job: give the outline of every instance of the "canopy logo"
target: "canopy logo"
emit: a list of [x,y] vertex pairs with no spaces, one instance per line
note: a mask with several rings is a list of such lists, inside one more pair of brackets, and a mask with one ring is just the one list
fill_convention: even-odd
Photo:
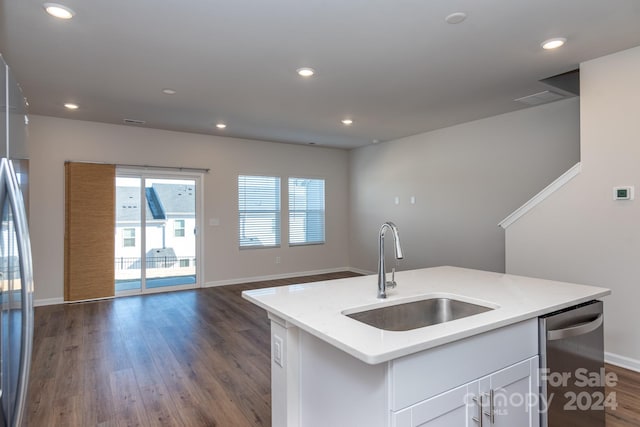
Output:
[[540,407],[541,412],[546,412],[558,393],[561,397],[564,410],[569,411],[604,410],[608,408],[614,410],[618,407],[616,392],[612,391],[606,394],[605,387],[610,388],[617,386],[618,378],[614,372],[606,372],[603,367],[598,371],[590,371],[585,368],[579,368],[572,372],[552,372],[548,369],[540,370],[541,380],[547,383],[548,391],[547,396],[541,396]]
[[548,369],[539,370],[539,378],[547,384],[547,395],[536,393],[524,393],[514,392],[504,388],[495,388],[488,392],[480,393],[479,397],[472,393],[466,395],[464,401],[467,406],[474,405],[481,405],[484,410],[487,405],[491,405],[489,413],[497,415],[507,415],[510,410],[523,407],[527,413],[531,410],[542,413],[548,412],[551,404],[555,401],[554,408],[561,404],[564,411],[604,410],[608,408],[615,411],[618,405],[616,391],[605,392],[605,387],[610,389],[617,386],[618,378],[614,372],[605,372],[604,367],[598,371],[590,371],[585,368],[580,368],[572,372],[552,372]]

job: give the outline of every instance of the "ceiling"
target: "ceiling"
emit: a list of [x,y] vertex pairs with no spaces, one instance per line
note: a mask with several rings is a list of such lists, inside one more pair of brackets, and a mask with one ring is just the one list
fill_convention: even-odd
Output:
[[[72,20],[62,21],[45,14],[41,0],[0,0],[0,50],[22,85],[33,114],[120,124],[126,119],[142,120],[145,127],[282,142],[349,148],[390,140],[527,107],[513,100],[548,89],[539,80],[577,68],[580,62],[640,45],[640,0],[349,0],[59,0],[77,13]],[[554,51],[541,50],[540,43],[551,37],[567,37],[566,45]],[[446,23],[445,17],[454,12],[465,12],[468,19],[457,25]],[[316,69],[315,77],[299,78],[295,69],[306,66]],[[71,112],[62,105],[73,101],[81,107]],[[214,127],[219,121],[228,124],[224,131]],[[347,117],[355,122],[349,127],[340,123]],[[164,88],[175,89],[175,95],[162,94]]]

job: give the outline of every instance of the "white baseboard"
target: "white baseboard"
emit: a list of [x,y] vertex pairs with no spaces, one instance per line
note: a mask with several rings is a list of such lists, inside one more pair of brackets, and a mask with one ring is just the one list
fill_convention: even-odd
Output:
[[634,359],[627,357],[608,352],[605,352],[605,362],[614,365],[631,370],[638,372],[640,372],[640,360]]
[[34,302],[34,307],[44,306],[61,304],[65,303],[63,298],[48,298],[46,299],[35,299]]
[[[376,274],[374,272],[348,267],[341,267],[337,268],[299,272],[281,274],[277,275],[259,276],[240,278],[215,281],[204,283],[202,287],[212,287],[247,283],[271,280],[286,279],[296,277],[300,277],[348,271],[360,274],[367,275]],[[45,299],[34,299],[34,307],[62,304],[65,304],[64,298],[47,298]],[[140,295],[139,293],[135,293],[135,295]],[[110,300],[111,297],[105,298]],[[81,301],[73,301],[76,302],[83,302]]]
[[286,279],[296,277],[300,277],[348,271],[359,273],[359,272],[349,267],[341,267],[339,268],[335,268],[320,270],[297,272],[274,275],[249,277],[229,279],[204,283],[202,287],[213,287],[248,283],[272,280]]

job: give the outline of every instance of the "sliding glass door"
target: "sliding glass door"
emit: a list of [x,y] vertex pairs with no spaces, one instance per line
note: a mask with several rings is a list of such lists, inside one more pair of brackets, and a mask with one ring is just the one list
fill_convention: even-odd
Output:
[[115,278],[116,293],[123,294],[171,290],[196,287],[198,283],[198,269],[199,237],[197,232],[199,223],[198,200],[200,176],[177,173],[169,175],[118,169],[116,180]]

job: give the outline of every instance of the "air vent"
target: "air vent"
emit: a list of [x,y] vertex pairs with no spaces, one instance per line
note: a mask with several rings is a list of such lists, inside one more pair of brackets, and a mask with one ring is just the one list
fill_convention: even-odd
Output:
[[543,91],[538,93],[519,98],[514,100],[514,101],[523,103],[527,105],[532,106],[538,105],[555,101],[565,98],[565,96],[561,94],[551,91]]
[[122,121],[126,124],[135,125],[142,125],[146,124],[146,121],[140,120],[130,119],[126,119],[126,118]]

